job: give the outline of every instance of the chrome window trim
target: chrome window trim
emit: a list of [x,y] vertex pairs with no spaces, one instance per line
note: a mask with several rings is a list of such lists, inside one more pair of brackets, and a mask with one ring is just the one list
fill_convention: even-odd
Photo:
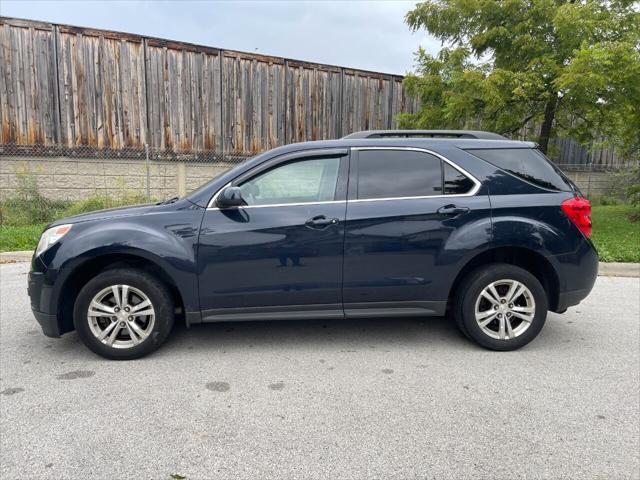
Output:
[[467,197],[472,195],[466,194],[452,194],[448,195],[441,195],[421,196],[399,197],[370,198],[362,199],[357,199],[349,200],[349,203],[374,202],[379,201],[402,200],[416,200],[436,198],[446,198]]
[[481,182],[467,171],[439,153],[428,149],[416,147],[402,147],[373,146],[369,147],[351,147],[354,151],[377,150],[396,150],[415,151],[429,154],[434,156],[445,162],[468,178],[474,183],[474,187],[469,191],[463,194],[446,194],[423,196],[396,197],[374,198],[369,198],[349,200],[349,202],[368,202],[377,201],[400,200],[439,198],[447,198],[466,197],[473,196],[477,193],[481,186]]
[[[400,200],[416,200],[434,198],[450,198],[474,196],[481,187],[481,182],[467,171],[442,155],[431,150],[417,147],[401,147],[374,146],[370,147],[351,147],[351,150],[357,151],[374,150],[401,150],[416,151],[432,155],[440,159],[445,162],[468,178],[474,183],[474,187],[468,192],[463,194],[445,194],[425,196],[393,197],[346,200],[311,202],[287,203],[260,205],[250,205],[235,207],[232,208],[244,209],[274,207],[328,204],[371,202],[379,201]],[[219,189],[212,198],[207,207],[207,210],[222,210],[214,205],[220,192],[232,184],[232,180]]]
[[237,208],[245,209],[258,208],[274,207],[291,206],[310,205],[325,204],[334,204],[345,203],[346,200],[323,201],[309,202],[281,203],[276,204],[254,205],[245,205],[236,207],[232,207],[224,209],[215,206],[218,195],[226,188],[230,186],[233,182],[232,180],[225,185],[219,189],[213,197],[208,206],[207,205],[207,210],[225,210]]
[[233,180],[231,181],[230,181],[219,189],[213,196],[207,206],[207,210],[211,209],[220,210],[220,208],[215,206],[217,198],[221,192],[232,184]]
[[330,204],[336,204],[345,203],[347,200],[339,200],[337,201],[327,201],[309,202],[287,203],[278,204],[256,205],[244,205],[236,207],[231,207],[223,209],[216,207],[207,207],[207,210],[216,210],[245,209],[261,208],[274,207],[297,206],[311,205]]
[[[303,150],[282,154],[268,160],[261,164],[257,165],[248,171],[241,173],[218,190],[213,196],[207,205],[206,209],[220,209],[215,206],[217,198],[221,191],[230,186],[236,181],[245,177],[251,178],[256,175],[259,175],[265,168],[268,169],[271,162],[278,164],[285,162],[290,159],[294,160],[298,159],[305,160],[303,159],[317,156],[329,158],[338,157],[340,158],[349,154],[349,147],[331,147],[333,148]],[[242,206],[242,208],[264,207],[273,206],[294,205],[293,203],[287,203],[285,204],[274,204],[262,205]],[[325,201],[321,202],[308,202],[296,203],[295,205],[340,202],[338,201]]]

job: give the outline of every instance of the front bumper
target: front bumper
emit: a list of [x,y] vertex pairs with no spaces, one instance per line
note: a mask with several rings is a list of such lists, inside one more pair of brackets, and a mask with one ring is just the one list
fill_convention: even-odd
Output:
[[44,334],[49,337],[58,337],[62,334],[56,313],[48,311],[51,304],[51,286],[47,285],[45,272],[31,271],[28,275],[28,292],[31,302],[31,307],[34,315],[41,327]]
[[32,310],[33,314],[40,325],[43,332],[45,336],[53,338],[57,338],[61,336],[60,328],[58,323],[57,316],[52,314],[48,314],[34,310]]

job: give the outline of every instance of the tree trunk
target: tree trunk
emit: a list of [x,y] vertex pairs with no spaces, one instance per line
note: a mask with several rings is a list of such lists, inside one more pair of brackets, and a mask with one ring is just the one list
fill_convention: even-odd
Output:
[[542,152],[546,154],[547,153],[549,141],[553,124],[555,118],[557,103],[557,95],[554,93],[552,97],[545,106],[544,118],[540,128],[539,140],[538,143]]

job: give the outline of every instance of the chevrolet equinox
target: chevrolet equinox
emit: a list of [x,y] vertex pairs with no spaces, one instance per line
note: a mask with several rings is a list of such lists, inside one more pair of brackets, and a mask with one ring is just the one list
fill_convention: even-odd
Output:
[[298,143],[273,149],[227,171],[184,198],[154,204],[87,213],[53,222],[43,233],[33,257],[28,285],[33,312],[45,335],[55,338],[74,329],[89,349],[109,359],[134,359],[152,352],[166,340],[177,317],[188,325],[210,322],[275,319],[340,319],[450,315],[465,336],[490,350],[514,350],[532,341],[543,328],[548,311],[561,313],[588,296],[597,276],[598,258],[590,238],[590,204],[571,181],[531,143],[508,140],[494,133],[469,131],[365,131],[338,140]]

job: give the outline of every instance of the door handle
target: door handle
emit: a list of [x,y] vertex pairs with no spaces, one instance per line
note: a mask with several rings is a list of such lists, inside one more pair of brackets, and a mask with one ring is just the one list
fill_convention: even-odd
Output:
[[469,207],[458,207],[452,204],[450,204],[442,207],[437,210],[437,214],[445,216],[455,216],[463,214],[469,211]]
[[328,227],[328,226],[337,224],[340,220],[337,218],[328,218],[324,215],[318,215],[306,221],[305,224],[307,227],[315,229],[322,229]]

